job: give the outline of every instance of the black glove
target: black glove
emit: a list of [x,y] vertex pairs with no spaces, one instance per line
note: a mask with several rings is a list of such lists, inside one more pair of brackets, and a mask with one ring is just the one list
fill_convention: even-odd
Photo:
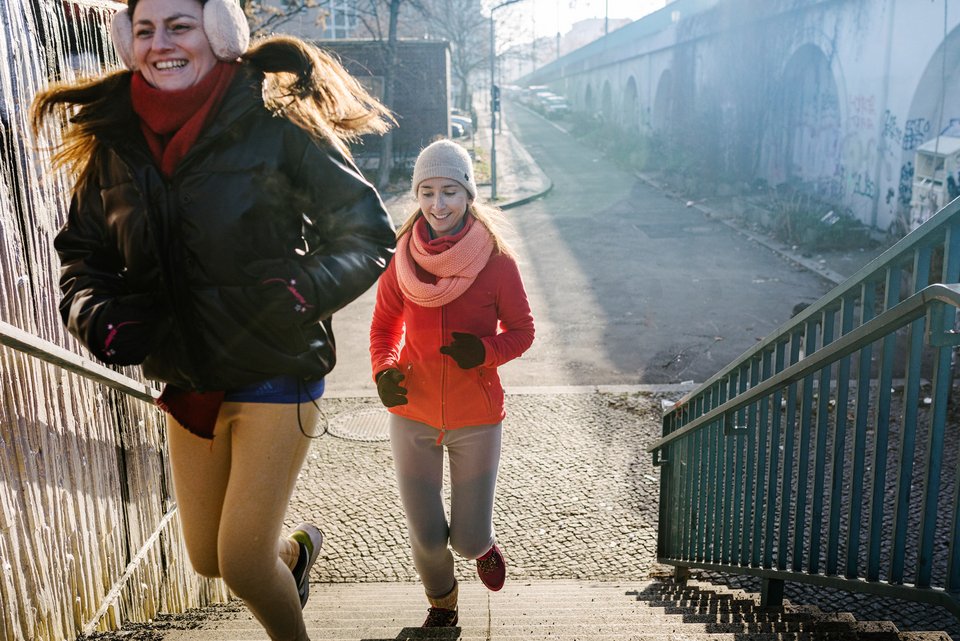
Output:
[[485,348],[481,339],[471,333],[453,332],[452,335],[454,340],[450,345],[442,346],[439,351],[453,358],[461,369],[469,369],[481,365],[485,359]]
[[132,295],[114,299],[104,305],[103,309],[97,313],[90,332],[90,349],[98,359],[106,363],[120,365],[137,365],[143,362],[155,347],[158,341],[159,311],[150,296]]
[[390,407],[407,404],[407,389],[400,386],[400,382],[406,377],[396,368],[389,368],[378,373],[376,378],[378,394],[384,406],[389,408]]

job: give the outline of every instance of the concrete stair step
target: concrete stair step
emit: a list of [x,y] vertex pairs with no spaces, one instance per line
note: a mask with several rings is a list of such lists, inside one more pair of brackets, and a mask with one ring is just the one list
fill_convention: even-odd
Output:
[[705,616],[713,617],[719,621],[734,621],[739,620],[748,621],[803,621],[810,620],[852,622],[856,620],[853,614],[842,612],[802,611],[779,608],[762,608],[758,606],[754,608],[744,609],[728,609],[713,607],[707,604],[698,606],[689,606],[677,605],[670,602],[649,603],[650,607],[660,608],[671,614]]
[[[720,622],[712,620],[693,620],[686,616],[653,616],[649,613],[617,612],[597,612],[592,610],[545,613],[540,611],[520,616],[512,616],[497,609],[489,617],[485,610],[468,614],[465,609],[460,616],[461,627],[478,627],[487,626],[494,629],[520,628],[549,621],[550,631],[556,633],[583,626],[594,627],[596,622],[601,622],[603,627],[620,631],[625,628],[642,628],[644,632],[661,633],[687,631],[691,633],[748,633],[752,634],[819,632],[897,633],[896,628],[887,622],[857,622],[833,628],[809,621],[788,622]],[[307,626],[331,631],[367,625],[375,618],[378,625],[390,627],[408,625],[425,617],[426,608],[414,608],[359,612],[330,611],[323,616],[307,616]],[[218,622],[217,629],[234,631],[259,630],[259,624],[249,617]]]
[[[675,626],[689,625],[692,630],[702,629],[706,631],[707,626],[724,625],[745,627],[749,625],[799,625],[794,623],[747,624],[717,623],[713,621],[690,621],[683,617],[665,615],[661,613],[637,613],[629,611],[598,612],[590,610],[570,610],[566,612],[505,612],[496,608],[469,609],[461,604],[460,622],[465,625],[490,625],[498,628],[527,625],[533,622],[549,621],[551,626],[572,625],[593,621],[603,621],[611,624],[624,623],[640,627],[651,628],[664,625]],[[403,623],[409,625],[413,621],[420,621],[427,616],[427,607],[419,604],[407,608],[371,609],[364,612],[349,612],[331,611],[325,615],[313,614],[304,617],[307,625],[334,625],[338,627],[363,624],[373,620],[387,624]],[[242,629],[260,625],[251,618],[218,621],[220,629]]]
[[679,615],[687,622],[706,622],[708,632],[748,634],[778,632],[798,635],[802,638],[852,638],[858,641],[909,641],[910,635],[919,634],[918,640],[942,641],[943,632],[902,634],[893,623],[888,621],[858,621],[852,614],[844,612],[826,613],[813,606],[800,606],[786,603],[782,606],[771,608],[760,608],[758,595],[694,580],[679,584],[670,579],[664,579],[662,583],[645,588],[634,595],[638,600],[654,607],[662,607],[665,613]]
[[[312,584],[310,601],[304,613],[309,635],[315,641],[392,641],[408,639],[442,639],[470,641],[746,641],[951,641],[939,636],[903,636],[890,622],[859,622],[847,613],[822,613],[816,609],[788,605],[773,609],[760,609],[757,600],[742,592],[684,586],[680,589],[653,582],[623,583],[545,581],[509,584],[499,593],[488,592],[480,582],[462,582],[460,588],[460,619],[458,628],[425,630],[418,627],[426,616],[428,606],[419,583]],[[195,629],[156,630],[163,635],[149,637],[158,641],[268,641],[264,631],[243,607],[211,617]],[[682,606],[663,597],[668,592],[676,593]]]
[[766,612],[759,610],[754,612],[720,613],[711,613],[707,612],[697,613],[686,611],[670,612],[670,608],[665,608],[665,612],[682,616],[684,621],[695,622],[733,623],[750,624],[785,624],[802,623],[817,620],[809,613],[783,612]]
[[[795,626],[791,629],[775,629],[776,623],[768,626],[702,623],[692,623],[681,620],[639,621],[629,618],[614,621],[604,618],[578,617],[574,616],[563,619],[556,617],[513,619],[502,619],[488,620],[486,616],[460,617],[459,626],[465,628],[487,628],[500,633],[539,630],[543,631],[543,624],[549,624],[548,629],[551,635],[578,634],[595,632],[618,633],[637,631],[651,634],[700,633],[737,633],[768,634],[790,632],[797,633],[807,631]],[[332,618],[320,619],[315,618],[306,621],[308,628],[321,629],[327,634],[337,633],[370,626],[395,629],[419,624],[425,618],[426,612],[407,612],[405,616],[374,617],[370,615],[363,620]],[[216,629],[240,634],[252,631],[262,634],[258,623],[252,620],[242,621],[219,622]]]
[[682,599],[675,600],[658,598],[654,599],[637,598],[637,601],[645,602],[652,607],[663,607],[668,604],[674,607],[688,608],[693,609],[708,609],[715,612],[740,612],[756,610],[758,607],[758,603],[751,601],[725,601],[715,602],[708,599],[700,599],[696,600]]
[[[437,631],[425,630],[416,627],[400,628],[383,626],[332,630],[325,628],[308,628],[308,634],[313,640],[334,641],[395,641],[405,639],[446,639],[464,641],[528,641],[541,639],[580,641],[742,641],[744,636],[737,634],[695,633],[680,632],[651,633],[634,630],[629,631],[583,630],[565,632],[536,627],[511,630],[507,633],[481,628],[462,627],[442,629]],[[192,641],[201,637],[204,641],[269,641],[263,630],[251,630],[241,631],[204,631],[202,637],[197,636],[197,631],[180,631],[162,636],[163,641]],[[814,638],[809,635],[783,634],[759,634],[750,636],[750,641],[803,641]],[[856,641],[855,637],[822,637],[816,637],[825,641]]]

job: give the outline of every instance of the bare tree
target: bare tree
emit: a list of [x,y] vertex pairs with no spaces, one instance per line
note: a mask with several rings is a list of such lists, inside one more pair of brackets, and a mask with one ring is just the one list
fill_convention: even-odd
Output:
[[446,40],[451,44],[451,71],[460,88],[457,107],[469,111],[472,100],[470,79],[477,70],[483,69],[489,60],[488,18],[481,14],[481,0],[423,0],[420,9],[426,23],[427,31],[429,36]]
[[[355,5],[356,17],[372,38],[380,42],[384,55],[385,63],[383,82],[383,103],[389,108],[393,107],[395,94],[396,72],[399,64],[398,47],[398,27],[401,9],[405,6],[422,11],[422,0],[356,0]],[[378,166],[377,186],[382,189],[389,184],[393,163],[393,134],[392,130],[383,135]]]
[[[402,7],[408,6],[422,12],[422,0],[350,0],[349,11],[361,26],[357,31],[365,31],[371,39],[378,41],[383,51],[384,67],[382,103],[389,108],[394,108],[396,73],[399,64],[398,47],[398,26]],[[269,33],[296,18],[315,12],[318,27],[322,29],[333,8],[332,0],[241,0],[255,35]],[[393,143],[393,133],[389,131],[383,136],[380,154],[377,184],[381,189],[388,184],[392,167]]]
[[251,35],[255,37],[272,33],[293,20],[312,16],[316,26],[322,31],[326,21],[330,14],[329,6],[331,0],[241,0],[241,5],[244,9],[251,29]]

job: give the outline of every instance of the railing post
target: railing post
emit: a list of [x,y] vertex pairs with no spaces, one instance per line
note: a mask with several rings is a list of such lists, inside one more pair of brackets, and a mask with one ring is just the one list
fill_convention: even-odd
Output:
[[784,591],[784,580],[764,578],[761,584],[761,600],[760,604],[762,608],[773,607],[781,607],[783,603]]

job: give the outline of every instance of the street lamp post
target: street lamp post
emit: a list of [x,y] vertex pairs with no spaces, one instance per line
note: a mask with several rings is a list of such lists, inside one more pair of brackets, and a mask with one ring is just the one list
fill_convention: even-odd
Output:
[[495,74],[496,60],[495,37],[495,24],[494,15],[495,11],[501,8],[522,1],[520,0],[506,0],[492,7],[490,11],[490,84],[491,136],[491,156],[490,160],[491,174],[491,201],[495,201],[497,197],[496,146],[496,128],[497,124],[496,105],[497,91]]

